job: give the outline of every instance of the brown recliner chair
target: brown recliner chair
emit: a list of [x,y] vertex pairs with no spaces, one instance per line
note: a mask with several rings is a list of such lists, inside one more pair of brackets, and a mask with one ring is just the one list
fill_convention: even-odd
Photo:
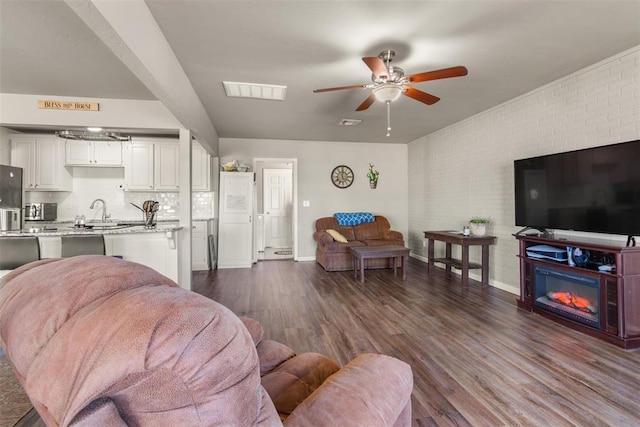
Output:
[[276,341],[262,340],[262,327],[256,320],[236,316],[225,307],[207,298],[180,288],[174,282],[145,266],[109,257],[94,255],[36,261],[19,268],[5,276],[0,291],[0,343],[32,403],[47,425],[170,426],[222,425],[229,426],[270,425],[304,426],[340,425],[395,426],[411,425],[411,394],[413,383],[411,368],[405,363],[389,356],[370,354],[361,355],[341,369],[327,357],[313,353],[298,354]]

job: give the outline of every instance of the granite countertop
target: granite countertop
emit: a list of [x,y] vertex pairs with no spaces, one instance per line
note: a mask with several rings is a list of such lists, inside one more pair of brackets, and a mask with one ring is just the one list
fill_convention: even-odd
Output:
[[154,228],[145,228],[144,224],[140,221],[125,221],[121,222],[101,223],[93,223],[89,222],[85,228],[78,228],[74,227],[72,222],[59,222],[33,225],[33,223],[27,224],[25,229],[20,230],[0,232],[0,237],[40,236],[44,237],[80,234],[128,234],[151,233],[177,231],[183,228],[175,221],[158,222]]

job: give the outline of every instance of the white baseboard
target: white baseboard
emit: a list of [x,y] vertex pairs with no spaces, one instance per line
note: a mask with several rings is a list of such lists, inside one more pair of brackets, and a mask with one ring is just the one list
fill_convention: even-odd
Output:
[[[519,286],[508,284],[495,280],[489,280],[489,285],[513,294],[519,296],[520,292]],[[412,253],[411,252],[410,256],[425,263],[425,265],[428,261],[428,258]],[[470,271],[469,278],[479,281],[483,280],[481,274],[477,274]],[[461,274],[461,270],[452,269],[452,272],[459,275]]]

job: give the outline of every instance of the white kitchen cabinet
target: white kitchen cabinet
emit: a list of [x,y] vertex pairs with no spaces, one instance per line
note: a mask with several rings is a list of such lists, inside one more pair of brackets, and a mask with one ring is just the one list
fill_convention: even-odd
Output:
[[153,157],[154,147],[152,143],[140,142],[132,142],[125,145],[124,151],[125,155],[124,162],[125,190],[130,191],[153,191],[154,187],[154,155]]
[[199,191],[203,192],[214,191],[212,184],[212,159],[208,152],[196,140],[192,144],[192,191]]
[[211,225],[211,221],[206,220],[192,221],[192,270],[196,271],[207,270],[209,269],[209,260],[208,237],[210,233]]
[[141,139],[124,144],[125,191],[179,191],[179,145],[177,141],[165,142],[139,138]]
[[[175,243],[178,231],[169,231],[165,232],[120,234],[104,234],[106,255],[119,256],[126,260],[139,263],[150,267],[173,280],[178,281],[178,253]],[[40,259],[61,257],[61,236],[44,236],[40,235],[38,239],[40,247]]]
[[164,191],[179,191],[179,143],[154,143],[154,184],[155,190]]
[[67,166],[82,166],[105,167],[118,167],[122,166],[122,143],[118,141],[96,141],[74,140],[66,140],[65,160]]
[[105,246],[105,251],[107,255],[116,256],[120,256],[125,260],[134,262],[145,265],[151,268],[177,282],[178,280],[178,268],[179,254],[176,248],[177,234],[181,231],[174,231],[170,232],[121,234],[104,234]]
[[54,136],[48,135],[10,135],[11,145],[11,165],[23,168],[23,178],[25,191],[72,191],[73,185],[72,176],[69,170],[64,165],[64,141]]

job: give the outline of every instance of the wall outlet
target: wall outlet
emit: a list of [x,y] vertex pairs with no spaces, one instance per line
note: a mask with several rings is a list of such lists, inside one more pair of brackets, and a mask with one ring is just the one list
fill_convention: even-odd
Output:
[[426,242],[427,241],[423,240],[423,248],[426,248],[427,244],[426,246]]
[[308,200],[304,200],[303,203],[303,207],[309,207],[310,205],[310,201]]

